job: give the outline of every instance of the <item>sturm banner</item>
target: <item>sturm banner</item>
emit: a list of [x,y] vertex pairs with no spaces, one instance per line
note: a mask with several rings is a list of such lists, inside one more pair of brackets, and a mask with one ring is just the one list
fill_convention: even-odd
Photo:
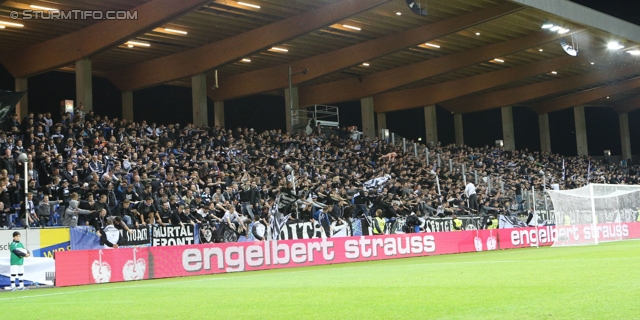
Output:
[[[300,223],[287,223],[281,230],[279,239],[283,240],[302,239],[326,238],[325,230],[316,222],[302,222]],[[338,224],[334,221],[331,225],[331,233],[330,237],[344,237],[353,235],[351,227],[347,222]]]
[[[105,247],[100,244],[100,238],[92,226],[84,226],[78,227],[70,228],[71,250],[82,250],[101,249]],[[132,227],[129,232],[120,229],[120,239],[118,242],[119,245],[124,247],[139,246],[150,246],[150,240],[148,227],[141,227],[138,228]]]
[[[221,223],[216,229],[208,224],[203,224],[196,227],[195,235],[196,239],[195,244],[204,243],[226,243],[231,242],[244,241],[247,237],[233,229]],[[326,238],[325,230],[316,222],[289,222],[280,229],[279,240],[305,239]],[[367,219],[355,219],[351,220],[344,223],[337,223],[334,221],[331,226],[331,235],[328,237],[340,237],[356,235],[374,235],[373,231]],[[420,218],[420,223],[419,227],[421,232],[445,232],[452,231],[452,217],[445,218]],[[476,230],[483,229],[486,218],[480,217],[459,217],[463,223],[462,230]],[[389,223],[389,227],[393,227],[394,231],[389,233],[405,233],[406,218],[400,216],[393,224]],[[266,239],[274,240],[270,233],[270,229]]]
[[149,246],[150,244],[149,228],[140,226],[137,228],[131,227],[128,232],[124,230],[120,230],[120,240],[119,244],[126,247],[133,246]]
[[526,223],[525,223],[518,218],[514,216],[503,215],[499,215],[499,228],[502,229],[516,228],[527,227]]
[[[448,232],[453,230],[452,217],[439,218],[433,217],[419,217],[419,226],[418,224],[419,231],[411,231],[410,233],[419,232]],[[487,218],[483,217],[469,217],[464,216],[458,217],[462,222],[462,230],[478,230],[483,229]],[[352,235],[374,235],[373,230],[368,219],[352,220]],[[393,233],[389,230],[385,230],[385,234],[394,233],[398,234],[403,233],[409,233],[408,231],[412,230],[416,230],[407,226],[407,218],[403,217],[398,217],[393,223],[389,222],[387,224],[387,228],[393,228]]]
[[[429,217],[424,219],[425,221],[423,225],[425,232],[447,232],[453,230],[453,222],[451,217],[439,218],[435,218]],[[484,223],[486,219],[482,217],[471,217],[461,216],[457,218],[462,221],[462,230],[477,230],[484,229]]]
[[[248,237],[244,233],[240,233],[224,224],[220,224],[215,228],[208,224],[196,225],[195,236],[196,240],[195,244],[240,242],[247,241]],[[289,222],[280,229],[279,239],[282,240],[324,238],[327,237],[323,228],[316,222]],[[347,223],[339,223],[333,222],[331,225],[331,233],[330,237],[340,237],[351,236],[353,233],[353,224],[360,225],[355,223],[357,221],[359,224],[359,220],[355,220],[351,224]],[[270,228],[265,228],[269,231],[266,237],[269,241],[273,239]],[[361,230],[359,235],[362,235]]]
[[194,227],[193,225],[175,226],[167,226],[155,225],[151,227],[152,233],[152,246],[162,246],[185,245],[195,244]]

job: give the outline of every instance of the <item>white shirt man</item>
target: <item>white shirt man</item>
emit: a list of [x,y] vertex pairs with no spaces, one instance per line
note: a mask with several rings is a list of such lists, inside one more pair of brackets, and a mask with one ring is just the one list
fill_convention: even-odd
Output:
[[117,244],[120,238],[120,232],[113,226],[113,222],[111,219],[107,219],[107,224],[100,234],[101,238],[101,242],[106,250],[112,248],[116,249],[120,246]]
[[467,198],[468,198],[472,195],[475,195],[476,193],[476,189],[473,183],[470,182],[466,185],[464,193]]
[[471,183],[468,183],[465,188],[464,192],[466,196],[469,200],[469,207],[477,211],[479,206],[478,207],[478,203],[476,195],[476,190],[475,186]]
[[230,225],[228,226],[232,226],[235,224],[239,225],[241,228],[241,230],[245,228],[243,221],[241,219],[233,206],[230,206],[228,210],[225,213],[225,214],[222,219]]

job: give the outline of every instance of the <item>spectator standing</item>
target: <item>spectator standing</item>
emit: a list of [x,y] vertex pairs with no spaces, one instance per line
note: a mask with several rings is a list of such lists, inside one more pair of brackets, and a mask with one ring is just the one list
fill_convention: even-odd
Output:
[[523,210],[522,197],[522,185],[521,183],[517,183],[515,189],[515,194],[516,202],[518,206],[518,211],[522,211]]
[[29,192],[27,195],[27,201],[22,203],[20,214],[20,220],[22,224],[26,229],[28,225],[34,224],[36,226],[40,226],[40,220],[36,211],[36,208],[38,204],[34,201],[33,197],[33,193]]
[[[109,218],[105,222],[106,224],[103,229],[97,231],[100,237],[100,244],[104,246],[105,249],[109,249],[111,248],[116,249],[119,247],[117,243],[119,242],[120,238],[120,232],[113,224],[113,220]],[[106,214],[106,211],[104,209],[100,212]]]
[[466,186],[464,192],[465,196],[469,199],[469,207],[477,212],[478,208],[478,204],[475,185],[473,183],[469,182]]
[[66,208],[62,224],[65,226],[74,227],[78,226],[78,217],[80,214],[85,215],[91,214],[91,210],[79,209],[78,206],[78,200],[69,200],[69,206]]
[[96,231],[100,231],[106,228],[108,219],[107,216],[107,210],[103,208],[98,211],[94,213],[90,216],[89,223],[90,225],[94,227]]
[[139,203],[137,210],[141,216],[142,221],[143,225],[145,222],[151,224],[155,224],[157,220],[161,220],[160,217],[151,197],[147,197],[145,200]]
[[333,206],[327,206],[325,207],[320,209],[314,213],[314,220],[316,220],[320,225],[323,229],[327,238],[331,237],[331,222],[329,218],[329,212],[331,211],[332,207]]
[[62,202],[60,200],[50,201],[48,196],[44,194],[42,201],[38,204],[37,214],[41,220],[42,224],[43,227],[49,225],[50,217],[51,213],[51,211],[52,213],[54,206]]
[[10,214],[14,213],[16,211],[12,208],[5,207],[4,201],[0,201],[0,228],[5,229],[6,229],[12,226],[9,225],[9,218]]

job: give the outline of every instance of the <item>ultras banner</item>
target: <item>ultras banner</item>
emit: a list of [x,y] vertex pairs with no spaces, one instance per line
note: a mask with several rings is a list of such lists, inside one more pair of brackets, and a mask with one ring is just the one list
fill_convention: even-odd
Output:
[[[70,228],[69,232],[71,240],[71,246],[72,250],[82,250],[101,249],[105,247],[100,244],[100,238],[93,227],[89,226],[78,227]],[[136,228],[132,226],[129,232],[120,229],[120,238],[117,244],[123,247],[144,246],[149,246],[151,242],[149,232],[149,227],[143,226]]]
[[152,239],[151,246],[163,246],[184,245],[193,244],[195,243],[194,226],[189,224],[182,226],[169,226],[153,225],[151,228],[152,232]]

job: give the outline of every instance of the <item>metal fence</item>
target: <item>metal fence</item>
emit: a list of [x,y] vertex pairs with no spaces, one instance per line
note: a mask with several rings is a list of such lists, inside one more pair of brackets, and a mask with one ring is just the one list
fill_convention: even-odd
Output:
[[[517,204],[515,190],[505,184],[500,175],[486,175],[472,167],[470,168],[451,159],[445,154],[438,153],[428,149],[427,145],[415,142],[392,132],[386,129],[379,130],[379,138],[384,140],[405,154],[418,158],[432,166],[447,169],[454,174],[460,174],[463,178],[463,183],[467,185],[467,177],[470,177],[476,188],[480,188],[487,194],[494,194],[499,191],[502,198],[507,198],[513,206],[512,210],[523,209],[519,212],[526,214],[533,208],[539,219],[551,222],[555,221],[555,217],[552,202],[546,190],[522,190],[522,197],[523,203]],[[542,179],[547,179],[544,175]]]

